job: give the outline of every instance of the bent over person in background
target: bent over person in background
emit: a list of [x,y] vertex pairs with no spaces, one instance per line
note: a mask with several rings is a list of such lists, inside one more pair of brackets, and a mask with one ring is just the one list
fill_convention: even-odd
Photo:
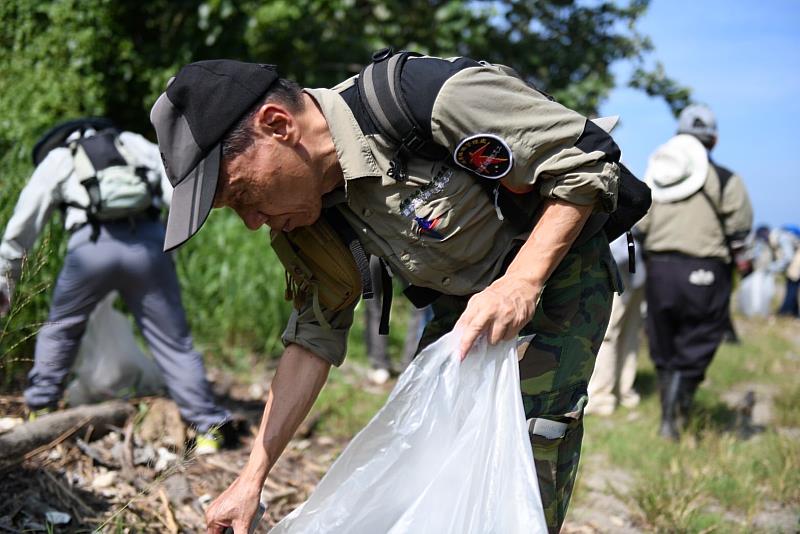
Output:
[[[439,157],[422,158],[411,150],[401,162],[397,149],[366,113],[363,90],[352,77],[332,89],[302,89],[278,76],[276,67],[222,60],[193,63],[182,68],[153,107],[151,115],[169,177],[175,187],[164,248],[176,248],[197,232],[213,207],[232,207],[252,231],[267,224],[274,239],[329,220],[343,219],[368,254],[380,257],[409,292],[431,296],[434,316],[424,331],[421,348],[457,326],[462,332],[462,358],[480,334],[492,343],[525,335],[520,364],[521,388],[548,526],[555,533],[564,520],[578,466],[587,385],[609,317],[612,292],[619,288],[617,269],[598,219],[616,208],[619,150],[606,132],[582,116],[554,102],[505,68],[462,58],[409,57],[403,68],[400,91],[416,96],[411,110],[425,135],[444,150]],[[228,524],[244,532],[256,509],[264,480],[324,386],[330,367],[343,363],[355,302],[336,310],[326,307],[315,292],[297,304],[283,335],[285,349],[273,380],[253,452],[237,480],[207,509],[208,532],[221,532]],[[503,206],[505,196],[519,202],[528,226],[522,230],[511,222],[512,209]],[[386,68],[398,56],[376,56],[375,68]]]
[[157,147],[136,133],[117,130],[108,119],[90,118],[65,122],[53,128],[34,148],[35,171],[23,190],[0,243],[0,302],[7,312],[25,257],[55,209],[62,208],[64,226],[70,235],[65,260],[55,285],[49,316],[37,335],[34,361],[24,399],[33,417],[56,409],[92,311],[109,292],[117,291],[131,311],[165,379],[165,383],[183,418],[198,430],[196,453],[209,453],[219,450],[229,429],[230,413],[215,403],[206,378],[202,356],[195,350],[181,301],[179,284],[172,259],[160,250],[166,230],[159,218],[162,205],[169,202],[172,186],[164,177]]

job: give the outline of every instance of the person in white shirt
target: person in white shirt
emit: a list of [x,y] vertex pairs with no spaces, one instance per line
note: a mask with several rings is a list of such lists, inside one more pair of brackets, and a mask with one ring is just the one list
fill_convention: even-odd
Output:
[[[96,128],[112,126],[107,119],[87,118],[56,125],[34,148],[35,171],[21,193],[0,243],[0,315],[5,315],[13,302],[15,284],[19,280],[26,255],[53,213],[61,208],[65,227],[70,234],[63,266],[55,283],[49,317],[37,335],[34,361],[25,395],[26,404],[33,415],[53,411],[62,395],[66,379],[77,354],[90,314],[99,302],[112,291],[118,291],[134,317],[162,372],[170,395],[177,403],[183,417],[197,429],[199,452],[214,452],[226,440],[219,428],[229,426],[230,413],[215,402],[206,379],[202,357],[193,347],[193,342],[181,301],[179,285],[172,258],[161,250],[165,229],[159,217],[161,207],[170,201],[172,187],[165,177],[158,147],[136,133],[107,128],[98,132]],[[103,216],[111,195],[92,202],[91,176],[87,182],[80,171],[87,167],[82,154],[91,162],[89,173],[113,169],[117,177],[127,177],[131,191],[137,191],[145,199],[123,217]],[[108,192],[106,185],[98,184],[99,198]]]

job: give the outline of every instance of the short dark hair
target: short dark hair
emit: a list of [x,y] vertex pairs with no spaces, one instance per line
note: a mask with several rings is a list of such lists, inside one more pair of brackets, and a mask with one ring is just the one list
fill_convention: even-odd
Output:
[[304,107],[304,101],[302,97],[302,89],[298,84],[290,80],[280,78],[272,85],[263,98],[247,111],[237,123],[226,133],[221,142],[222,146],[222,156],[226,158],[234,158],[246,151],[253,143],[255,138],[253,124],[256,112],[267,102],[273,102],[285,105],[290,111],[297,112],[302,111]]

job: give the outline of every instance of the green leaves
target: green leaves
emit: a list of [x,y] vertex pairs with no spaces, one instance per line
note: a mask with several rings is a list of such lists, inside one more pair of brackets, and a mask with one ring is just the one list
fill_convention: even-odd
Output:
[[[19,192],[31,172],[30,151],[37,137],[56,122],[83,115],[108,115],[122,127],[154,138],[148,111],[168,80],[182,65],[197,60],[223,57],[278,64],[282,74],[310,87],[331,86],[357,73],[375,50],[385,46],[444,56],[466,55],[508,65],[566,105],[591,116],[617,83],[611,68],[617,62],[632,62],[636,70],[630,84],[652,95],[662,96],[676,113],[688,99],[689,92],[667,76],[661,66],[646,70],[653,44],[636,30],[637,22],[648,7],[648,0],[611,1],[547,0],[428,0],[420,3],[401,0],[43,0],[4,0],[0,5],[0,157],[4,172],[0,198],[0,227],[7,222]],[[274,350],[290,308],[282,298],[282,272],[262,237],[251,234],[228,213],[213,216],[208,228],[178,254],[177,261],[184,288],[184,299],[197,340],[214,347],[240,343],[255,350]],[[50,257],[48,267],[30,281],[30,288],[52,281],[59,262]],[[32,324],[45,319],[46,298],[40,294],[29,318]],[[51,250],[64,248],[56,231]]]
[[199,234],[180,249],[176,259],[178,274],[182,282],[182,298],[196,341],[215,352],[224,352],[233,346],[257,353],[277,353],[282,348],[280,336],[291,312],[291,304],[284,299],[284,270],[269,246],[268,233],[263,230],[249,232],[240,219],[230,210],[216,210],[210,217]]
[[643,90],[650,96],[659,96],[664,98],[676,119],[680,113],[690,102],[691,93],[689,88],[681,86],[667,76],[661,63],[656,63],[656,66],[651,70],[646,70],[642,67],[637,68],[630,82],[630,86]]
[[467,55],[509,65],[565,104],[587,114],[593,114],[616,83],[610,67],[624,60],[638,68],[630,84],[653,95],[663,96],[672,107],[679,106],[689,93],[668,77],[659,66],[649,71],[642,67],[653,45],[635,29],[637,21],[647,9],[648,0],[582,2],[575,0],[434,0],[423,2],[386,0],[205,0],[118,2],[107,0],[44,0],[39,2],[10,0],[0,5],[0,43],[7,52],[0,60],[0,103],[5,111],[0,121],[0,148],[4,152],[31,141],[54,121],[81,114],[108,114],[125,128],[153,135],[148,119],[149,107],[180,66],[194,60],[227,57],[278,64],[284,74],[308,86],[330,86],[358,72],[373,51],[386,45],[437,55]]

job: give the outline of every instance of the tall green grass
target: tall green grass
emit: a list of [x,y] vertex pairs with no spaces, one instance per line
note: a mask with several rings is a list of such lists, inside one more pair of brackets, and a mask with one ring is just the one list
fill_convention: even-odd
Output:
[[265,228],[251,233],[231,210],[214,210],[200,233],[179,250],[175,260],[182,287],[184,305],[196,340],[213,358],[218,355],[230,359],[243,351],[264,354],[274,354],[281,349],[280,336],[291,312],[291,304],[284,300],[285,285],[283,268],[269,246],[268,233]]
[[[10,312],[6,317],[0,318],[0,387],[7,387],[19,381],[22,375],[31,364],[35,334],[46,319],[49,306],[49,291],[54,282],[60,266],[58,258],[62,256],[65,244],[64,231],[60,224],[60,217],[56,213],[52,222],[45,227],[39,240],[39,246],[31,252],[23,263],[22,274],[16,289]],[[0,157],[0,165],[3,169],[3,183],[0,187],[0,231],[4,231],[6,224],[11,216],[19,194],[32,170],[32,166],[15,153],[9,152]]]
[[[249,232],[236,215],[227,210],[216,210],[211,216],[200,234],[177,252],[174,258],[181,283],[183,302],[196,344],[213,360],[230,363],[248,353],[275,355],[280,348],[280,335],[291,311],[291,305],[284,301],[284,284],[283,269],[270,248],[265,231]],[[25,261],[22,277],[15,293],[12,312],[6,318],[0,318],[0,385],[7,387],[20,381],[32,361],[35,335],[41,325],[47,318],[52,287],[63,262],[67,237],[63,229],[60,214],[56,209],[50,222]],[[4,229],[13,212],[19,194],[33,169],[31,165],[22,159],[7,154],[0,159],[4,172],[4,183],[0,190],[0,229]]]

